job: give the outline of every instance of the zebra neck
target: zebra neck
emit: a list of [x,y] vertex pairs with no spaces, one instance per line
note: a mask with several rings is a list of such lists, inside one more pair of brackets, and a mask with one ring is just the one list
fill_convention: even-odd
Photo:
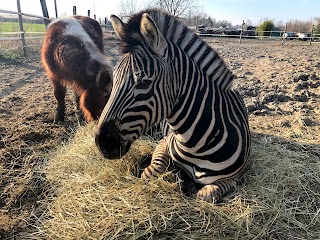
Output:
[[[233,91],[229,89],[232,82],[233,76],[227,67],[223,64],[219,67],[218,67],[214,74],[210,76],[203,75],[201,71],[195,66],[191,67],[195,71],[191,71],[187,77],[182,77],[181,79],[180,94],[167,121],[173,131],[178,145],[183,146],[187,148],[196,145],[200,146],[205,143],[201,141],[211,142],[214,138],[224,139],[226,136],[226,126],[222,117],[229,108],[229,104],[228,100],[229,96]],[[190,153],[193,149],[188,149]],[[206,138],[202,138],[202,136],[206,136]]]
[[181,123],[184,117],[189,116],[191,112],[194,114],[200,112],[204,114],[212,115],[212,109],[215,103],[221,101],[222,97],[224,99],[232,92],[231,87],[233,80],[233,75],[221,59],[217,54],[211,60],[210,66],[206,66],[206,68],[199,68],[199,62],[195,63],[189,56],[181,51],[181,49],[177,58],[177,50],[175,50],[171,60],[173,63],[174,72],[172,80],[174,83],[171,90],[174,97],[174,102],[171,111],[167,117],[168,121],[176,132],[184,132],[183,127],[181,130]]
[[[187,92],[189,88],[192,88],[195,92],[207,87],[207,86],[212,84],[215,89],[226,94],[231,88],[234,76],[218,53],[216,52],[200,39],[197,39],[195,46],[184,45],[178,46],[173,43],[170,44],[168,56],[170,60],[173,72],[173,81],[177,82],[173,84],[175,88],[174,92],[177,99],[184,97],[183,94]],[[195,84],[199,84],[196,87]]]

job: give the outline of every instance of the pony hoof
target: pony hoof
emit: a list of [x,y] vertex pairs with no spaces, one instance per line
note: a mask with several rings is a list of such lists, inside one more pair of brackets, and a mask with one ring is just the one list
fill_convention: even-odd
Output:
[[53,123],[56,124],[64,124],[64,119],[60,120],[62,119],[54,119]]

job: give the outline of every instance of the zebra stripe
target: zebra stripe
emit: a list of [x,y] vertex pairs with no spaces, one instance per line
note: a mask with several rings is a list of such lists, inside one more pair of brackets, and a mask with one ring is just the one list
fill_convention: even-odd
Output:
[[[118,26],[123,26],[118,33],[123,43],[123,50],[124,54],[114,70],[114,86],[110,99],[103,112],[98,127],[98,147],[105,153],[113,152],[100,144],[99,139],[103,139],[101,132],[107,132],[107,137],[117,140],[121,146],[127,148],[135,140],[154,125],[163,121],[161,125],[164,136],[155,150],[151,164],[142,174],[142,179],[157,175],[167,169],[169,156],[176,165],[185,170],[196,182],[206,186],[198,192],[198,197],[206,201],[218,201],[238,182],[244,171],[250,151],[250,136],[247,111],[240,95],[232,87],[234,76],[220,57],[219,54],[175,18],[163,12],[155,10],[147,10],[148,15],[142,12],[135,15],[125,24],[118,22]],[[105,126],[117,126],[117,134],[110,134]],[[147,28],[142,34],[143,27]]]
[[156,148],[153,155],[152,156],[151,164],[145,169],[144,170],[141,176],[142,179],[147,179],[153,177],[155,177],[162,173],[166,171],[169,165],[170,157],[166,148],[167,146],[165,142],[165,139],[161,139],[156,147]]

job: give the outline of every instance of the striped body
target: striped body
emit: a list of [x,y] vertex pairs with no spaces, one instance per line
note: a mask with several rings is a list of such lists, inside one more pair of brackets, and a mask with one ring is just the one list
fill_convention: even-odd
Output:
[[[158,175],[167,164],[167,157],[172,158],[175,164],[188,172],[196,182],[207,185],[200,195],[207,195],[199,198],[208,201],[215,201],[223,196],[229,189],[220,191],[221,186],[230,184],[231,188],[239,179],[247,162],[250,146],[250,136],[246,109],[242,99],[236,91],[232,89],[233,75],[219,55],[203,41],[175,18],[160,11],[150,10],[147,15],[141,13],[134,16],[118,32],[119,37],[124,43],[123,56],[114,70],[114,86],[110,99],[105,108],[100,119],[97,137],[97,145],[107,158],[112,151],[103,145],[106,138],[113,139],[117,138],[120,146],[119,154],[125,154],[132,142],[154,125],[164,120],[165,138],[160,144],[154,155],[163,157],[164,164],[159,164],[161,157],[154,157],[151,164],[141,176],[145,178]],[[110,126],[118,130],[109,132]],[[232,184],[223,181],[230,179]],[[218,186],[212,185],[221,182]]]

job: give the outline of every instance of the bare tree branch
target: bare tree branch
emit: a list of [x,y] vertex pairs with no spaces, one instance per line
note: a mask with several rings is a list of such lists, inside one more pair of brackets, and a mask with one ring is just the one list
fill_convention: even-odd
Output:
[[177,17],[190,17],[191,15],[195,16],[200,8],[200,4],[198,0],[156,0],[151,6],[157,7],[166,11]]
[[118,6],[117,6],[119,13],[119,15],[124,16],[128,16],[132,15],[136,12],[141,9],[141,8],[138,3],[138,0],[120,0]]

